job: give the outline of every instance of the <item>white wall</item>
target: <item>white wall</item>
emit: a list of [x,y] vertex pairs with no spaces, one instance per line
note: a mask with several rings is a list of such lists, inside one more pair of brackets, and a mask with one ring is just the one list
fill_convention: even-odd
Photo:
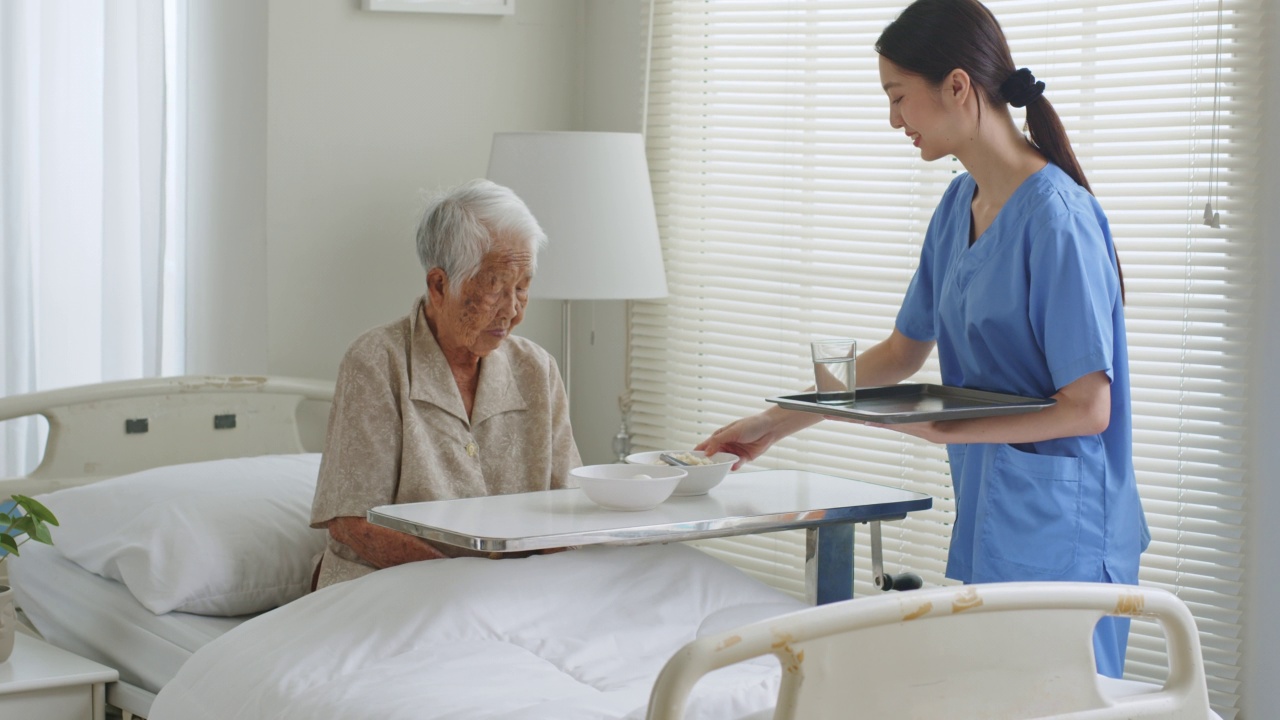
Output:
[[266,373],[268,364],[267,288],[266,179],[267,145],[266,118],[267,6],[259,0],[190,0],[188,8],[188,137],[187,360],[188,373]]

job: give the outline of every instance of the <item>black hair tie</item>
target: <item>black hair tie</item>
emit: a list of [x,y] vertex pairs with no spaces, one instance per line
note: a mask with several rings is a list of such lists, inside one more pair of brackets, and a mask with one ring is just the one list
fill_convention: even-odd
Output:
[[1000,94],[1012,107],[1021,108],[1033,103],[1042,97],[1045,87],[1045,83],[1037,80],[1028,68],[1020,68],[1000,85]]

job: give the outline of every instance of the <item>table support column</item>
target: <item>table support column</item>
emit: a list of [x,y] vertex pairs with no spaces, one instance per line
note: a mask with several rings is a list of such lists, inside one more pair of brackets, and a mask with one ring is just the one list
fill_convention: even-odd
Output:
[[851,599],[853,595],[854,539],[854,523],[840,523],[806,529],[806,553],[805,560],[806,594],[809,603],[817,605]]

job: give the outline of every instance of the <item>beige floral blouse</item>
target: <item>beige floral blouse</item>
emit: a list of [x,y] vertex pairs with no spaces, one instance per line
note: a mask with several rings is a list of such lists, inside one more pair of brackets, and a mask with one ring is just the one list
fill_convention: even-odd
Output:
[[[471,418],[466,416],[461,396],[446,360],[426,322],[420,297],[408,317],[365,333],[351,345],[340,366],[311,517],[312,527],[321,528],[336,516],[364,517],[370,508],[381,505],[513,493],[567,487],[570,469],[582,464],[570,427],[567,397],[555,361],[545,350],[525,338],[510,336],[480,363],[480,375]],[[321,564],[318,588],[359,577],[375,570],[346,546],[330,537]],[[436,546],[448,556],[475,555],[472,551],[445,545]]]

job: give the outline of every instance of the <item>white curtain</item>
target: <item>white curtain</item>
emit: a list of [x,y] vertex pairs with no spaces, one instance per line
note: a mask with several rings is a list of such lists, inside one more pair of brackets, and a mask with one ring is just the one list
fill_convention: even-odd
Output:
[[[0,395],[113,380],[182,372],[182,214],[181,111],[181,2],[177,0],[5,0],[0,5],[0,322],[4,331],[0,356]],[[0,477],[29,471],[41,451],[43,428],[31,419],[0,423]]]
[[[928,163],[890,125],[872,43],[908,0],[656,0],[646,141],[671,292],[665,302],[635,302],[631,320],[633,424],[637,448],[689,447],[729,420],[762,409],[768,396],[798,392],[813,381],[807,341],[818,335],[853,336],[870,345],[888,335],[918,257],[921,238],[940,195],[960,166],[952,159]],[[1224,718],[1235,717],[1239,694],[1245,522],[1249,483],[1269,480],[1245,467],[1249,364],[1259,241],[1264,235],[1254,218],[1258,161],[1265,0],[988,0],[1009,37],[1015,60],[1044,80],[1098,199],[1107,211],[1125,273],[1136,474],[1154,541],[1142,559],[1141,583],[1172,590],[1189,604],[1200,627],[1212,701]],[[914,569],[929,585],[942,584],[954,506],[944,450],[895,432],[825,422],[779,443],[755,467],[797,467],[929,493],[934,509],[885,526],[886,570]],[[803,534],[790,533],[703,543],[713,553],[728,555],[779,587],[801,593]],[[1134,622],[1126,669],[1130,677],[1160,681],[1165,672],[1161,631],[1150,622]],[[872,593],[864,530],[860,527],[856,594]],[[938,382],[935,359],[913,380]],[[1204,223],[1205,202],[1220,216],[1216,225]]]

